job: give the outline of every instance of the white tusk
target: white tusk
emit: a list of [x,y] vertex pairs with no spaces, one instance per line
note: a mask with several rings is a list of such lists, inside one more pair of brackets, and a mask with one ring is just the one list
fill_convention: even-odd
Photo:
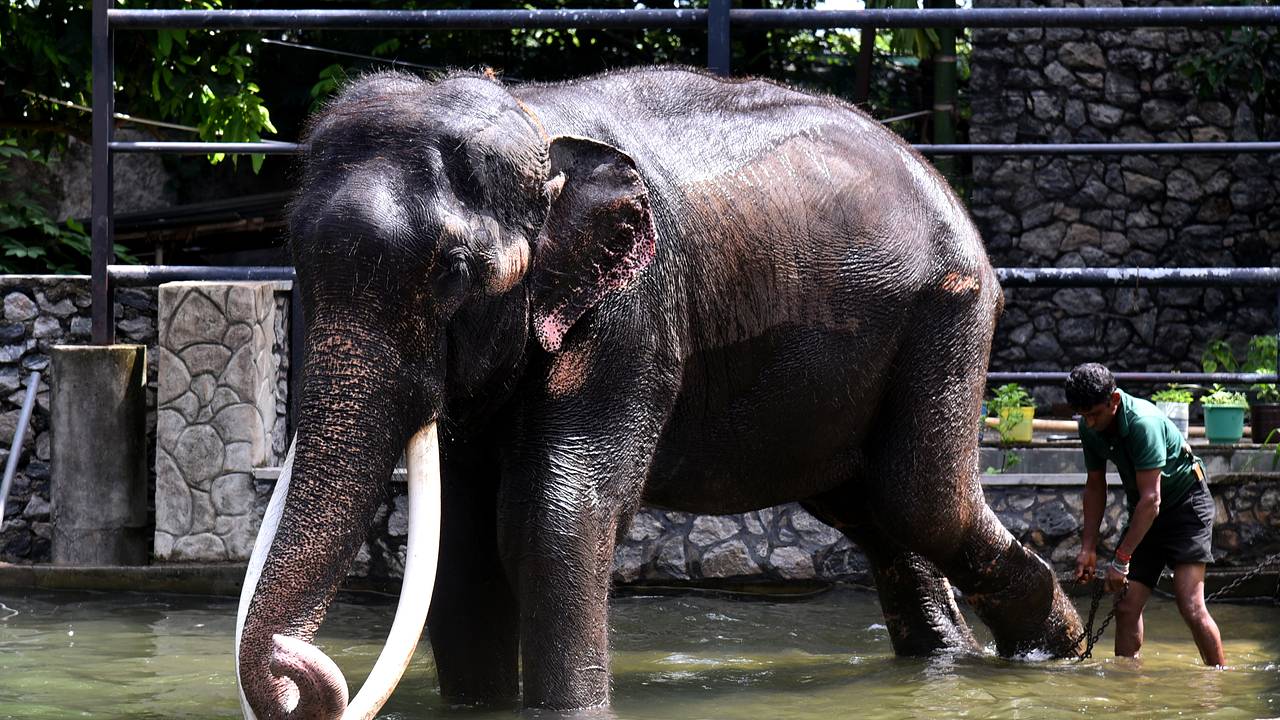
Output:
[[235,639],[235,662],[240,702],[244,718],[248,720],[256,720],[256,716],[250,707],[244,693],[244,685],[240,675],[239,651],[242,633],[249,606],[251,602],[281,519],[290,482],[297,440],[295,433],[263,518],[248,565],[242,588],[236,622]]
[[423,630],[430,605],[438,560],[441,510],[439,457],[437,425],[432,421],[410,439],[406,452],[408,484],[409,522],[403,583],[394,620],[382,652],[361,689],[343,714],[343,720],[371,720],[391,695],[410,662]]

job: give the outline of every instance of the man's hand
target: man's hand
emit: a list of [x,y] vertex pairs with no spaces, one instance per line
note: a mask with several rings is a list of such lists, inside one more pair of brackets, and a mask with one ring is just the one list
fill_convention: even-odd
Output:
[[1077,556],[1076,563],[1076,582],[1083,585],[1093,579],[1096,571],[1096,552],[1092,550],[1082,549]]
[[1110,565],[1107,570],[1104,588],[1106,592],[1112,593],[1118,592],[1127,585],[1127,574],[1121,573],[1114,565]]

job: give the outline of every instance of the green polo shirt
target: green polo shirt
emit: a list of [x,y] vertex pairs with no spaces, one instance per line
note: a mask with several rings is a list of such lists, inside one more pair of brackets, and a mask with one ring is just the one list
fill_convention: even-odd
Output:
[[1105,470],[1107,459],[1114,463],[1119,474],[1131,509],[1136,506],[1139,496],[1135,473],[1140,470],[1161,469],[1161,505],[1175,503],[1198,481],[1194,467],[1198,461],[1174,424],[1152,403],[1120,391],[1121,403],[1116,414],[1117,434],[1098,433],[1088,428],[1083,418],[1078,421],[1078,431],[1083,446],[1086,468],[1091,471]]

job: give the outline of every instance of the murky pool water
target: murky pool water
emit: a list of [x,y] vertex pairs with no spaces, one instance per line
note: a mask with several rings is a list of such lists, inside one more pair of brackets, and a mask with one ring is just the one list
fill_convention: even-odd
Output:
[[[802,601],[778,602],[685,596],[619,598],[613,602],[614,711],[618,719],[823,720],[840,717],[885,718],[1051,718],[1102,715],[1113,717],[1259,718],[1280,716],[1280,607],[1213,605],[1232,669],[1217,672],[1201,666],[1190,638],[1171,601],[1155,599],[1147,614],[1147,642],[1141,662],[1110,658],[1110,632],[1100,658],[1084,662],[1015,663],[990,656],[922,659],[894,658],[873,594],[845,587]],[[0,718],[238,718],[231,649],[235,608],[232,600],[123,594],[0,591]],[[320,636],[320,643],[354,683],[371,667],[393,610],[389,604],[337,604]],[[434,676],[426,645],[384,712],[385,718],[451,717],[484,720],[515,717],[511,712],[478,713],[447,710],[434,690]]]

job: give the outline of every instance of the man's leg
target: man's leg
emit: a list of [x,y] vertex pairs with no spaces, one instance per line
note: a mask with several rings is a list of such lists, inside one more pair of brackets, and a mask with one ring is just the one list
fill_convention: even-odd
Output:
[[1117,604],[1115,618],[1116,627],[1115,646],[1115,656],[1138,657],[1143,641],[1143,611],[1152,591],[1150,586],[1138,581],[1130,580],[1127,586],[1127,590]]
[[1205,563],[1179,563],[1174,566],[1174,591],[1179,610],[1184,620],[1190,629],[1201,656],[1206,665],[1215,666],[1225,665],[1225,659],[1218,627],[1208,611],[1204,599],[1204,585]]

